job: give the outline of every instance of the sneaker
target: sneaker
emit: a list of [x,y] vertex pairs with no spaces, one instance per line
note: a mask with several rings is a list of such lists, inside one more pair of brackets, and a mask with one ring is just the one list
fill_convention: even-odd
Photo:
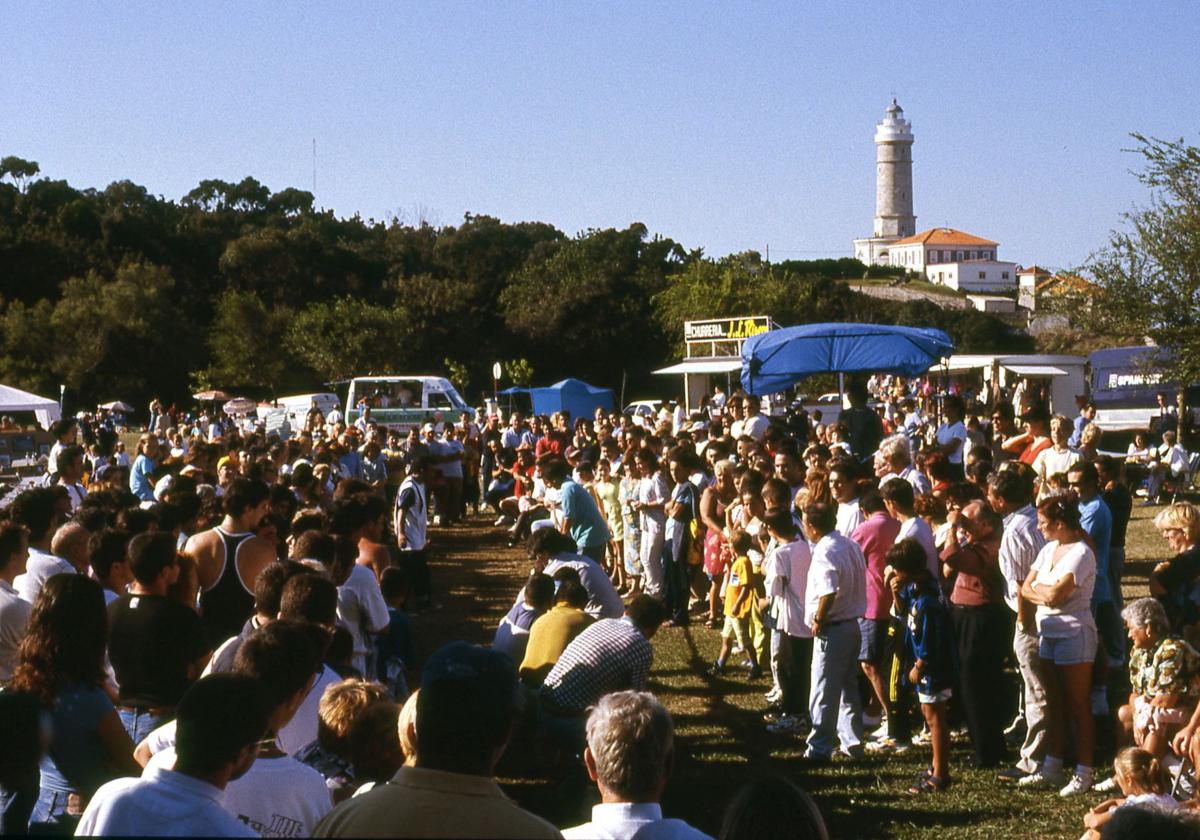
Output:
[[1115,776],[1111,776],[1092,787],[1092,790],[1097,793],[1109,793],[1117,790],[1119,786]]
[[1085,776],[1075,773],[1067,784],[1060,789],[1059,796],[1065,798],[1087,793],[1093,789],[1093,782],[1091,776]]
[[772,690],[765,693],[764,697],[770,705],[777,703],[781,700],[782,693],[778,688],[773,688]]
[[[885,716],[878,727],[866,734],[866,739],[876,741],[888,739],[888,734],[887,720]],[[866,728],[866,722],[864,719],[864,728]]]
[[1062,771],[1048,771],[1042,768],[1017,780],[1018,787],[1030,789],[1037,789],[1057,787],[1061,786],[1065,778]]
[[786,714],[781,716],[775,722],[767,724],[766,729],[769,733],[776,734],[792,734],[799,735],[805,733],[801,719],[794,715]]
[[996,778],[1000,781],[1008,783],[1016,783],[1030,774],[1018,767],[1010,767],[996,773]]
[[910,751],[912,747],[911,743],[905,743],[890,737],[885,737],[865,743],[864,748],[867,753],[872,755],[889,754],[902,755]]
[[929,746],[932,741],[932,736],[928,729],[924,729],[912,739],[915,746]]

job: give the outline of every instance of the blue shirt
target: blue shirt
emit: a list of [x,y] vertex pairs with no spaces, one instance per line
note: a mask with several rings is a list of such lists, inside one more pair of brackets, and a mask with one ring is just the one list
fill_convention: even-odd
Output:
[[1109,575],[1109,562],[1111,538],[1113,523],[1111,512],[1099,494],[1087,503],[1081,501],[1079,505],[1081,526],[1090,536],[1094,544],[1096,559],[1096,573],[1092,604],[1108,603],[1113,600],[1111,583]]
[[364,473],[363,458],[357,450],[351,450],[344,455],[339,459],[339,463],[346,477],[359,480],[364,479]]
[[953,634],[950,630],[948,611],[938,586],[930,578],[920,583],[912,582],[901,588],[897,602],[897,612],[905,622],[904,679],[917,660],[923,661],[923,669],[916,687],[921,694],[933,695],[953,685],[956,662]]
[[562,482],[560,489],[560,498],[564,518],[569,522],[570,535],[580,550],[606,544],[610,538],[606,521],[592,497],[585,488],[573,480],[569,478]]
[[77,684],[58,692],[51,714],[53,736],[47,754],[41,761],[40,780],[42,791],[79,792],[86,800],[102,784],[112,777],[110,756],[97,732],[101,720],[115,709],[102,687]]
[[1091,423],[1081,414],[1074,419],[1073,426],[1073,432],[1068,441],[1068,445],[1072,448],[1076,448],[1080,447],[1083,430]]
[[130,474],[130,491],[141,500],[151,502],[155,501],[151,474],[157,467],[154,461],[149,458],[144,453],[138,455],[132,466]]

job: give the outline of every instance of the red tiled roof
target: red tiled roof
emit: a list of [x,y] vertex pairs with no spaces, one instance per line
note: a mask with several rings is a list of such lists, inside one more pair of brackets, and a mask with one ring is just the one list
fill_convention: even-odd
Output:
[[891,246],[915,244],[921,244],[938,246],[947,245],[986,246],[997,247],[998,243],[951,228],[933,228],[911,236],[894,241]]

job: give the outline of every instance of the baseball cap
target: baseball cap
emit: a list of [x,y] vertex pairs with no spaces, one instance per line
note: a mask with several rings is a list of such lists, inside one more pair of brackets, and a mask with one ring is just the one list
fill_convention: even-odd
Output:
[[221,467],[228,465],[233,465],[233,461],[231,457],[227,455],[220,458],[217,463],[217,467],[218,471]]
[[486,712],[510,707],[516,700],[518,681],[515,665],[509,657],[498,651],[456,640],[440,648],[429,657],[421,674],[421,699],[432,699],[437,695],[451,690],[459,697],[469,697],[471,704]]

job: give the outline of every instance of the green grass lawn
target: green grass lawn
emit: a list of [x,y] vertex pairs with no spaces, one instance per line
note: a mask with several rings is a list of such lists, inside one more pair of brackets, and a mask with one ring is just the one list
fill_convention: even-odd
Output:
[[[915,748],[905,756],[842,761],[814,769],[797,761],[804,747],[800,738],[767,734],[762,717],[769,678],[750,682],[734,667],[721,679],[705,675],[719,648],[719,634],[700,625],[685,629],[665,628],[654,638],[655,660],[650,686],[675,716],[678,738],[677,768],[664,800],[664,810],[716,835],[726,803],[742,783],[771,774],[783,774],[814,795],[835,838],[988,838],[1079,837],[1083,812],[1104,798],[1098,795],[1062,801],[1054,791],[1022,792],[994,781],[992,772],[966,770],[967,744],[954,744],[951,770],[957,781],[946,793],[916,799],[905,792],[915,776],[929,761],[928,749]],[[420,617],[416,626],[422,650],[430,650],[451,637],[486,642],[517,591],[526,563],[516,551],[502,548],[493,530],[476,525],[449,536],[446,554],[434,567],[438,579],[454,578],[444,613]],[[562,778],[535,770],[520,749],[511,750],[500,770],[507,790],[522,804],[563,826],[583,820],[587,805],[563,794]],[[1165,556],[1165,548],[1149,520],[1161,507],[1135,507],[1128,537],[1125,598],[1147,595],[1146,577],[1152,563]]]

